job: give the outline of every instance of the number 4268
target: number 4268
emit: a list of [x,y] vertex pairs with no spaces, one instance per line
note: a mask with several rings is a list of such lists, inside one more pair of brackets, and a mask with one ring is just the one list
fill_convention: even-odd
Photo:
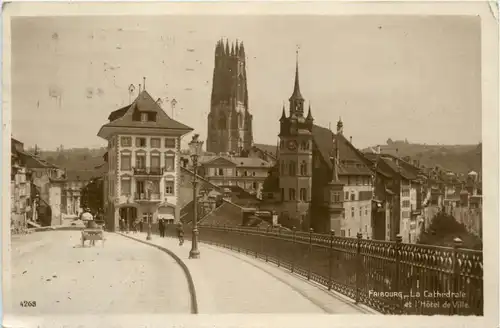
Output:
[[36,307],[36,301],[21,301],[20,304],[21,307]]

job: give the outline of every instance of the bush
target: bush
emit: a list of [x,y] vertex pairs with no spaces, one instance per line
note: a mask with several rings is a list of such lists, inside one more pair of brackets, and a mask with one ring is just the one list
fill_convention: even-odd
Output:
[[482,249],[482,243],[481,239],[467,231],[464,225],[460,223],[452,216],[442,212],[434,217],[430,226],[427,231],[423,231],[420,236],[418,243],[431,245],[453,247],[454,242],[454,238],[459,237],[462,241],[462,248],[466,248],[479,250]]

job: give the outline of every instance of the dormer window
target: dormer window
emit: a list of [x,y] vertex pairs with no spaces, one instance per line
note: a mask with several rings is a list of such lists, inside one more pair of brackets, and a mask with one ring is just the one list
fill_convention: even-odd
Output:
[[134,121],[147,122],[155,122],[156,120],[156,112],[143,112],[135,111],[133,115],[133,119]]

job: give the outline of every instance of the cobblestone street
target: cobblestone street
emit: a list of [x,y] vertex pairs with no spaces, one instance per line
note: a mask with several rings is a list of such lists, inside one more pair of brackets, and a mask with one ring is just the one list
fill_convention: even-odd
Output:
[[[95,247],[81,247],[79,231],[53,231],[35,233],[30,235],[13,238],[12,245],[11,287],[12,303],[12,314],[27,315],[60,314],[68,315],[75,314],[111,314],[126,313],[130,314],[147,313],[190,313],[190,298],[187,280],[180,266],[168,255],[156,249],[114,234],[107,234],[104,248],[98,240]],[[23,307],[19,304],[24,301],[36,301],[36,307]]]

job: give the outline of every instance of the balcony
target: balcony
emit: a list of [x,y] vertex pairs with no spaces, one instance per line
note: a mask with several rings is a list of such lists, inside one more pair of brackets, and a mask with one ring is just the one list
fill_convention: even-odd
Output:
[[159,202],[161,201],[161,197],[160,193],[135,193],[135,201],[138,202]]
[[133,167],[133,172],[135,176],[162,176],[165,171],[165,169],[160,167]]

